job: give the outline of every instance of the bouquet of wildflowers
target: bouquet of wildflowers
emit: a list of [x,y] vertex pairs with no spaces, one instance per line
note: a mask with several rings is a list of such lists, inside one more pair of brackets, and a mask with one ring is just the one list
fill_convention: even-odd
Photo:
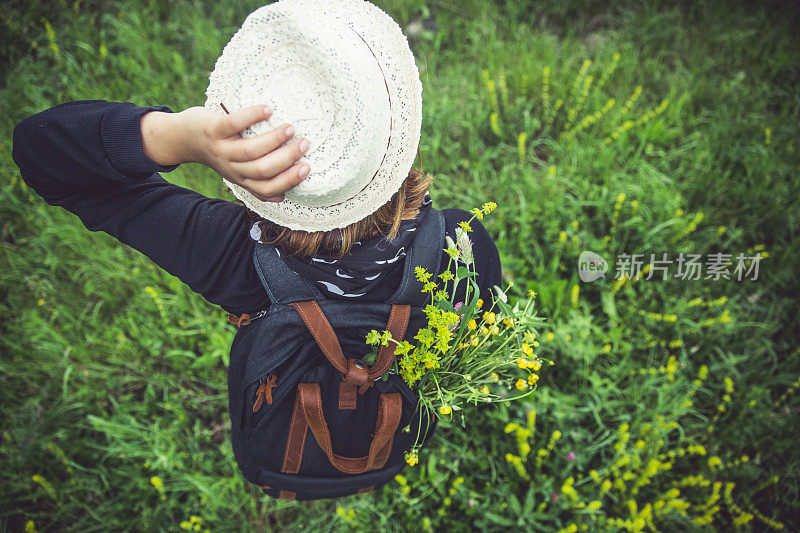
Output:
[[[543,363],[554,364],[536,355],[538,329],[545,323],[534,312],[535,292],[529,291],[526,300],[511,304],[506,294],[511,284],[504,290],[496,286],[491,306],[481,300],[477,283],[472,245],[469,234],[472,230],[470,223],[476,218],[481,220],[497,207],[491,201],[471,210],[473,217],[456,229],[457,243],[447,237],[448,268],[436,278],[420,266],[415,269],[416,276],[424,285],[423,292],[431,293],[431,303],[424,308],[428,323],[418,331],[412,342],[392,339],[388,331],[371,331],[365,340],[377,349],[379,345],[396,344],[394,369],[419,397],[419,408],[440,417],[450,418],[467,404],[492,403],[515,400],[532,394],[536,389]],[[407,463],[414,465],[418,460],[418,450],[426,435],[417,435],[415,446],[406,456]],[[456,288],[466,283],[464,301],[455,302]]]

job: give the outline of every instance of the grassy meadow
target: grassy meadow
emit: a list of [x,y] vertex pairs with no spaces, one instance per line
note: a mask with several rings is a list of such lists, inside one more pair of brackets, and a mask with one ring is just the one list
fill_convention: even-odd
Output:
[[[0,531],[319,531],[352,529],[430,531],[656,531],[800,529],[800,315],[799,310],[800,186],[800,48],[798,11],[793,3],[540,1],[378,1],[411,35],[423,82],[422,165],[437,178],[432,192],[436,206],[469,208],[491,200],[500,207],[484,221],[500,249],[505,279],[518,297],[533,289],[549,327],[539,338],[539,353],[557,363],[543,374],[536,398],[516,405],[465,409],[466,424],[443,424],[419,463],[378,493],[307,504],[271,500],[240,478],[229,446],[225,371],[234,328],[224,314],[138,253],[102,233],[89,233],[75,216],[46,204],[23,183],[11,158],[11,130],[21,118],[68,100],[97,99],[168,105],[175,111],[203,103],[208,74],[222,48],[250,11],[262,4],[254,1],[39,0],[2,3],[0,113]],[[614,279],[617,256],[624,253],[676,257],[681,254],[762,255],[757,279],[720,278]],[[185,165],[164,177],[208,195],[231,198],[214,172],[197,165]],[[588,249],[610,263],[606,277],[587,284],[578,279],[578,256]]]

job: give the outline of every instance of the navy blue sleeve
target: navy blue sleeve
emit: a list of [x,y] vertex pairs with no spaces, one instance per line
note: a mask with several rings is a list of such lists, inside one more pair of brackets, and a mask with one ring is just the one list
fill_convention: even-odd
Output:
[[233,313],[254,312],[267,306],[268,302],[252,261],[254,242],[249,236],[250,223],[245,207],[232,202],[206,197],[196,192],[167,182],[157,172],[171,172],[177,165],[162,167],[152,162],[143,152],[139,117],[152,110],[171,112],[167,106],[138,107],[133,104],[91,100],[65,103],[26,118],[14,127],[12,157],[20,169],[23,180],[50,205],[60,206],[78,216],[88,230],[105,232],[142,253],[211,302]]
[[[501,286],[501,266],[499,254],[495,244],[488,232],[481,222],[476,219],[469,223],[472,230],[468,235],[473,244],[473,252],[475,263],[475,269],[477,273],[477,283],[479,287],[481,296],[487,309],[492,300],[492,286]],[[443,213],[445,217],[446,234],[456,241],[456,232],[459,222],[471,220],[472,214],[460,209],[444,209]],[[456,291],[456,301],[463,301],[466,293],[466,284],[462,281]],[[447,267],[449,258],[448,254],[443,254],[439,272],[443,272]]]

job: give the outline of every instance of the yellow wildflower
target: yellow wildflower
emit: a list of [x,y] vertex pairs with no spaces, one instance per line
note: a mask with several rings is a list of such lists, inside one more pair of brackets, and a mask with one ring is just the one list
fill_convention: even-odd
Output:
[[528,376],[527,380],[528,384],[532,385],[539,381],[539,375],[534,373],[533,373]]
[[470,330],[474,330],[477,328],[477,324],[475,320],[474,319],[470,319],[467,325],[467,328]]
[[529,344],[528,343],[524,343],[521,345],[521,349],[524,354],[529,356],[533,354],[533,350]]
[[497,373],[493,372],[490,374],[491,381],[495,382],[499,381],[499,377]]
[[584,508],[588,511],[595,511],[600,509],[601,507],[601,502],[597,500],[593,500]]
[[515,384],[516,388],[521,391],[526,389],[528,385],[525,379],[518,379]]
[[407,463],[411,466],[418,464],[419,460],[418,453],[417,455],[416,451],[411,451],[413,452],[407,452],[405,455],[405,459]]
[[452,413],[452,408],[448,405],[442,405],[439,409],[440,414],[444,415],[448,415]]
[[425,268],[418,266],[414,269],[416,277],[419,281],[424,283],[429,281],[431,274],[427,272]]
[[483,300],[479,298],[477,301],[476,307],[479,309],[481,308],[483,304]]
[[496,319],[496,317],[495,313],[491,312],[487,312],[483,314],[483,319],[485,323],[490,325],[495,323]]

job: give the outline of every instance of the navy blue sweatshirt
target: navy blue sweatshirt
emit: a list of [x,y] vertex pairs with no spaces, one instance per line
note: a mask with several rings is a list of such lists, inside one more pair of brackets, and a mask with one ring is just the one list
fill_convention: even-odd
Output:
[[[256,243],[250,235],[252,222],[243,204],[209,197],[165,181],[158,172],[170,172],[178,166],[161,167],[144,155],[140,126],[140,116],[149,111],[172,111],[166,106],[139,107],[133,104],[93,100],[68,102],[23,119],[14,129],[12,157],[20,169],[23,180],[50,205],[60,206],[77,215],[88,230],[105,232],[142,253],[209,301],[234,314],[253,313],[268,307],[269,301],[255,270],[252,256]],[[500,259],[494,243],[482,225],[473,220],[471,236],[482,297],[489,302],[491,286],[500,284]],[[398,287],[402,274],[404,261],[397,261],[390,266],[384,282],[371,290],[362,300],[383,302]],[[460,209],[445,209],[446,231],[454,239],[457,224],[472,216]],[[445,270],[447,257],[444,253],[440,273]]]

